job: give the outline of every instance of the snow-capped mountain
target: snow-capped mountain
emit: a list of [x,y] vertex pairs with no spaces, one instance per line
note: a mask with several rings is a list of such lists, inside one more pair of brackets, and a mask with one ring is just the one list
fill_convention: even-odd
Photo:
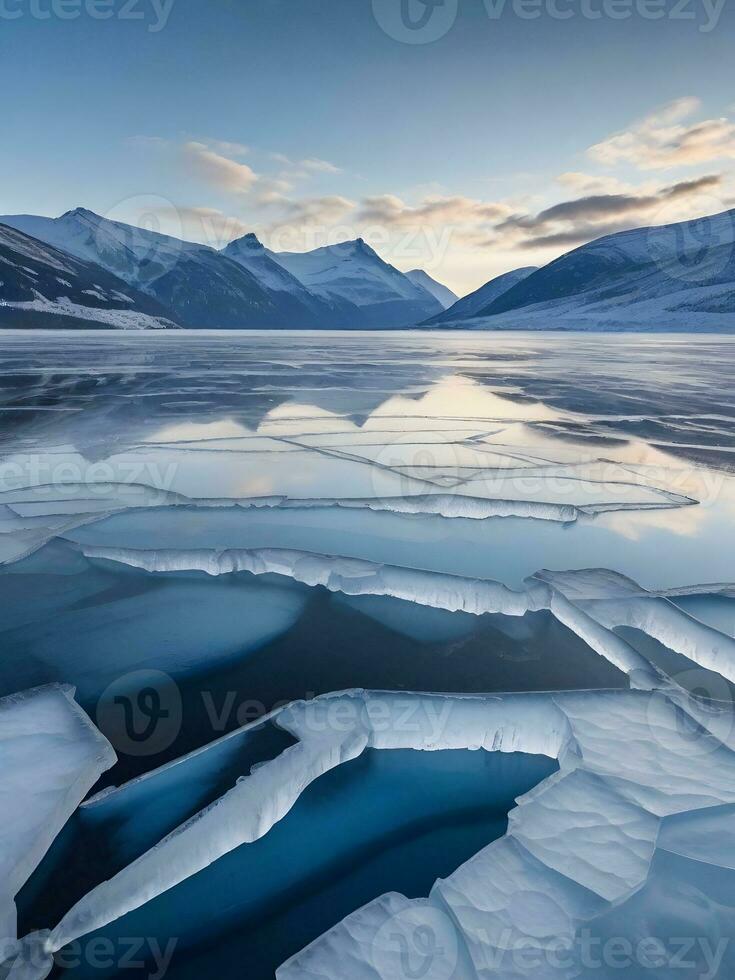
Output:
[[97,265],[78,259],[15,228],[0,224],[0,327],[25,328],[163,328],[177,326],[168,317],[165,309],[155,300]]
[[477,289],[457,301],[443,312],[425,321],[426,325],[452,322],[476,316],[480,310],[486,307],[497,298],[537,270],[537,266],[529,266],[510,271],[494,278]]
[[280,308],[278,295],[274,294],[243,266],[212,248],[104,218],[82,207],[54,219],[28,215],[8,216],[0,220],[86,261],[92,261],[159,301],[182,326],[202,328],[285,327],[296,325],[289,321],[290,310]]
[[441,311],[442,305],[429,291],[386,262],[362,239],[358,239],[301,253],[285,252],[268,254],[293,275],[311,292],[329,301],[346,301],[360,308],[362,319],[360,326],[378,328],[412,326],[425,318]]
[[421,286],[433,295],[442,305],[445,309],[457,302],[458,298],[456,294],[446,286],[434,279],[422,269],[417,268],[406,273],[406,276],[413,282]]
[[263,247],[255,235],[245,235],[221,251],[102,217],[81,207],[55,218],[27,215],[4,216],[1,221],[85,261],[95,263],[161,303],[181,326],[196,328],[352,328],[409,326],[442,308],[430,293],[383,260],[361,240],[301,254],[276,254]]
[[278,296],[279,306],[289,315],[292,326],[317,328],[352,327],[362,325],[362,315],[355,305],[346,300],[335,301],[327,297],[320,296],[306,288],[300,280],[279,263],[272,253],[264,247],[255,234],[250,233],[230,243],[222,250],[222,254],[236,262],[251,273],[260,283]]
[[540,269],[521,268],[498,277],[444,309],[449,291],[420,269],[404,274],[381,258],[362,238],[302,253],[273,253],[251,234],[234,241],[221,251],[111,220],[79,207],[55,219],[29,215],[1,217],[0,294],[1,325],[52,325],[176,326],[199,328],[393,328],[442,324],[475,329],[639,329],[735,330],[735,210],[693,221],[612,234],[569,252]]
[[692,221],[632,230],[607,236],[573,250],[543,267],[479,310],[472,327],[495,329],[519,328],[550,329],[639,329],[735,330],[735,209]]

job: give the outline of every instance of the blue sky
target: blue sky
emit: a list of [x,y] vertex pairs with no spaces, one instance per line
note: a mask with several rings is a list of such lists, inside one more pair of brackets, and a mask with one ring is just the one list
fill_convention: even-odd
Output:
[[[85,0],[0,0],[0,71],[4,94],[0,164],[0,213],[30,212],[56,215],[76,205],[216,245],[249,229],[277,248],[297,250],[360,234],[404,270],[420,264],[462,293],[519,264],[540,264],[581,242],[619,228],[682,218],[731,207],[735,198],[730,175],[735,154],[735,94],[731,68],[735,26],[735,4],[718,9],[716,0],[511,0],[492,18],[492,0],[445,0],[427,21],[442,35],[427,43],[403,43],[398,0],[157,0],[105,0],[110,20],[91,16]],[[411,17],[428,13],[422,0],[405,0]]]

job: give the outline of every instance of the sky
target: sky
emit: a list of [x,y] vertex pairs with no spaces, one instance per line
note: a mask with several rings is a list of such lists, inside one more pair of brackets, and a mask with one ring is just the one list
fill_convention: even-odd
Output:
[[681,220],[735,207],[735,88],[732,67],[735,20],[734,0],[0,0],[0,80],[4,94],[0,146],[0,214],[28,213],[56,215],[80,205],[110,217],[218,247],[251,230],[276,251],[298,251],[360,236],[403,271],[420,266],[462,295],[510,268],[542,264],[587,241],[624,228]]

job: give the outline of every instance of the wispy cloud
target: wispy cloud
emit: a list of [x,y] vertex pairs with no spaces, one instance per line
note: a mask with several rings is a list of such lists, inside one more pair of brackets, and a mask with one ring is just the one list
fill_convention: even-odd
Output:
[[663,169],[709,163],[720,160],[735,159],[735,123],[725,117],[707,119],[697,122],[685,122],[700,109],[699,99],[687,97],[671,103],[622,132],[613,135],[588,149],[589,158],[611,167],[625,162],[643,170]]
[[233,193],[243,193],[251,190],[258,179],[258,175],[246,164],[223,155],[203,142],[191,141],[184,144],[182,148],[182,157],[185,167],[189,172],[222,191]]
[[218,248],[247,233],[250,229],[246,222],[234,216],[228,215],[218,209],[207,207],[195,207],[189,206],[176,208],[176,217],[181,223],[185,237],[202,242],[212,247]]
[[399,228],[431,226],[462,225],[496,221],[511,214],[512,210],[509,205],[501,202],[487,202],[463,196],[433,196],[424,198],[417,206],[411,206],[395,195],[387,194],[378,196],[366,197],[361,203],[358,219],[366,223]]
[[218,153],[231,158],[236,158],[249,155],[251,151],[250,147],[240,142],[235,142],[211,139],[201,141],[206,143],[208,147]]
[[324,173],[336,175],[342,172],[341,168],[326,160],[313,157],[308,157],[295,160],[282,153],[271,153],[270,158],[281,165],[294,171],[306,174]]
[[[686,207],[689,200],[695,200],[703,193],[710,193],[719,189],[722,183],[722,175],[713,174],[660,187],[648,192],[588,195],[557,203],[533,215],[515,214],[499,224],[495,230],[501,239],[511,237],[516,248],[543,248],[580,244],[593,238],[645,224],[661,212],[667,211],[673,202],[681,207],[681,218],[687,217]],[[497,242],[498,238],[487,241],[489,245]]]

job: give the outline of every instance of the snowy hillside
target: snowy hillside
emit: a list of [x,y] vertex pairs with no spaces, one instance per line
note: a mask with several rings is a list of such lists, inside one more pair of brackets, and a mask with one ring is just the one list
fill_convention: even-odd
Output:
[[98,266],[79,260],[17,230],[0,224],[0,327],[29,328],[81,327],[85,328],[163,328],[176,326],[159,303]]
[[524,279],[479,311],[473,325],[479,328],[592,329],[657,329],[724,330],[735,329],[735,210],[717,215],[670,225],[632,230],[607,236],[569,252]]
[[358,239],[301,253],[285,252],[268,254],[299,280],[312,292],[329,301],[348,301],[361,309],[363,326],[376,328],[410,326],[442,310],[442,304],[422,286],[415,283],[397,269],[380,258],[374,250],[362,239]]
[[82,207],[54,219],[27,215],[9,216],[0,220],[86,261],[94,262],[158,300],[182,326],[198,328],[228,328],[301,326],[290,321],[291,310],[281,310],[278,294],[274,294],[245,268],[214,249],[104,218]]
[[454,292],[442,283],[438,282],[422,269],[414,269],[405,274],[411,281],[427,290],[440,302],[445,309],[457,302],[458,298]]
[[450,322],[475,316],[490,303],[537,270],[538,266],[529,266],[510,271],[494,278],[473,292],[460,299],[441,313],[427,320],[426,325]]

